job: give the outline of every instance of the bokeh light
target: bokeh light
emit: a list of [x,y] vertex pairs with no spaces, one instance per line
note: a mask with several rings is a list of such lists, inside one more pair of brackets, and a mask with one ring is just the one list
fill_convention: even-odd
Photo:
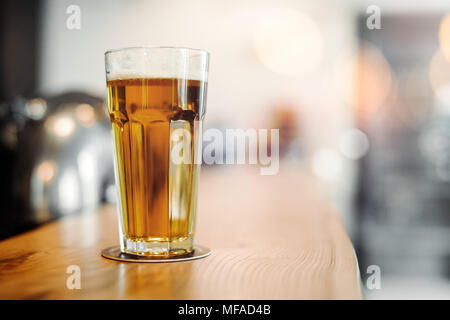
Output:
[[56,172],[56,164],[52,161],[43,161],[38,165],[37,170],[37,175],[40,180],[44,183],[48,183],[53,180],[54,177]]
[[447,116],[445,117],[450,117],[450,82],[446,84],[441,86],[436,90],[435,95],[434,112],[440,115]]
[[431,87],[435,91],[440,87],[449,83],[450,83],[450,62],[446,59],[441,51],[437,50],[432,57],[429,64],[429,79]]
[[81,205],[80,188],[80,183],[78,177],[77,172],[75,168],[69,168],[61,173],[61,177],[58,182],[58,194],[61,212],[64,213],[71,213],[77,209]]
[[72,134],[75,130],[76,129],[76,125],[74,119],[66,115],[54,115],[56,116],[49,117],[46,122],[46,128],[52,133],[57,136],[61,138],[66,138]]
[[386,100],[391,90],[394,79],[390,66],[383,54],[378,48],[371,44],[365,42],[354,55],[338,58],[334,70],[334,86],[340,97],[342,97],[343,101],[353,107],[358,117],[369,118],[381,107]]
[[91,105],[87,104],[81,104],[76,107],[75,112],[77,118],[80,124],[87,127],[93,125],[96,121],[96,117],[94,109]]
[[342,159],[338,152],[330,148],[321,148],[313,154],[312,163],[313,172],[319,177],[325,180],[332,180],[336,179],[339,175],[342,169]]
[[28,100],[25,106],[25,111],[28,117],[35,120],[39,120],[43,118],[47,110],[47,105],[46,101],[40,98],[34,98],[36,99],[32,99]]
[[279,74],[293,76],[306,74],[316,69],[320,65],[322,54],[322,39],[321,34],[317,25],[311,18],[300,12],[291,9],[279,8],[271,11],[257,22],[254,31],[254,43],[258,57],[263,64],[269,69]]
[[450,14],[447,14],[442,20],[440,24],[439,32],[439,36],[440,48],[443,55],[447,60],[448,61],[450,61]]
[[357,160],[361,158],[366,155],[369,149],[369,140],[366,134],[358,129],[354,128],[352,129],[348,129],[342,133],[339,139],[339,149],[342,154],[346,157],[353,160]]

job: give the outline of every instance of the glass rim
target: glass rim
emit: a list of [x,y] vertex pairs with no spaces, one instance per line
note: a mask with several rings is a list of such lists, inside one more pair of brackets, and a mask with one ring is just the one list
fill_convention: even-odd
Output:
[[110,54],[132,50],[146,49],[147,50],[168,49],[183,51],[194,52],[205,54],[209,57],[210,53],[207,50],[194,48],[187,47],[167,46],[133,46],[131,47],[125,47],[114,49],[110,49],[105,52],[105,56],[109,55]]

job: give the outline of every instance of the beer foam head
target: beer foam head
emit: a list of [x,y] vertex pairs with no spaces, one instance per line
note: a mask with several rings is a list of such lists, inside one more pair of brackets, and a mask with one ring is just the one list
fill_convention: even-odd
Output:
[[135,48],[127,48],[108,51],[105,53],[106,75],[107,81],[142,78],[174,78],[192,80],[207,81],[208,73],[208,64],[209,56],[208,52],[201,50],[185,48],[167,47],[157,47],[153,48],[137,47]]

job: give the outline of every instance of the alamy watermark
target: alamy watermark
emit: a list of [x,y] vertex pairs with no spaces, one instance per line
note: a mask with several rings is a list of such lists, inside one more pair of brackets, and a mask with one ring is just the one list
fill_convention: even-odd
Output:
[[369,15],[366,21],[366,25],[369,30],[372,30],[377,29],[377,30],[381,29],[381,10],[379,6],[375,5],[371,5],[367,7],[366,12]]
[[67,29],[72,30],[77,30],[81,29],[81,8],[77,5],[69,5],[66,9],[66,13],[69,15],[66,20],[66,25]]
[[369,265],[367,268],[367,274],[370,274],[366,280],[366,285],[367,289],[372,290],[377,290],[381,289],[381,268],[377,265]]
[[77,289],[81,289],[81,270],[79,266],[77,265],[71,265],[67,267],[66,272],[66,273],[71,275],[67,277],[66,281],[66,285],[67,289],[72,290]]
[[184,128],[180,128],[174,129],[171,133],[171,149],[170,156],[172,163],[177,165],[184,164],[200,164],[203,162],[208,165],[215,164],[245,164],[260,165],[260,175],[274,175],[278,173],[279,167],[279,129],[258,129],[251,128],[247,129],[226,129],[225,134],[220,130],[213,128],[208,129],[202,134],[202,125],[200,121],[194,121],[194,129],[193,138],[190,131]]

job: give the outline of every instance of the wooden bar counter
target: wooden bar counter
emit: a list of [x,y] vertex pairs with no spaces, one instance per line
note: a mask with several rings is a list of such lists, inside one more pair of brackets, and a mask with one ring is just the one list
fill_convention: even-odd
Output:
[[[0,299],[361,299],[357,262],[352,245],[344,229],[339,216],[332,208],[320,191],[317,180],[305,169],[282,165],[278,175],[261,177],[257,168],[240,167],[204,168],[200,179],[196,242],[212,249],[212,255],[200,260],[170,263],[132,263],[112,261],[101,257],[100,253],[102,249],[118,244],[118,231],[115,205],[106,205],[95,211],[65,218],[44,225],[36,229],[0,242]],[[65,284],[69,276],[66,272],[69,265],[78,265],[81,271],[81,288],[69,290]]]

